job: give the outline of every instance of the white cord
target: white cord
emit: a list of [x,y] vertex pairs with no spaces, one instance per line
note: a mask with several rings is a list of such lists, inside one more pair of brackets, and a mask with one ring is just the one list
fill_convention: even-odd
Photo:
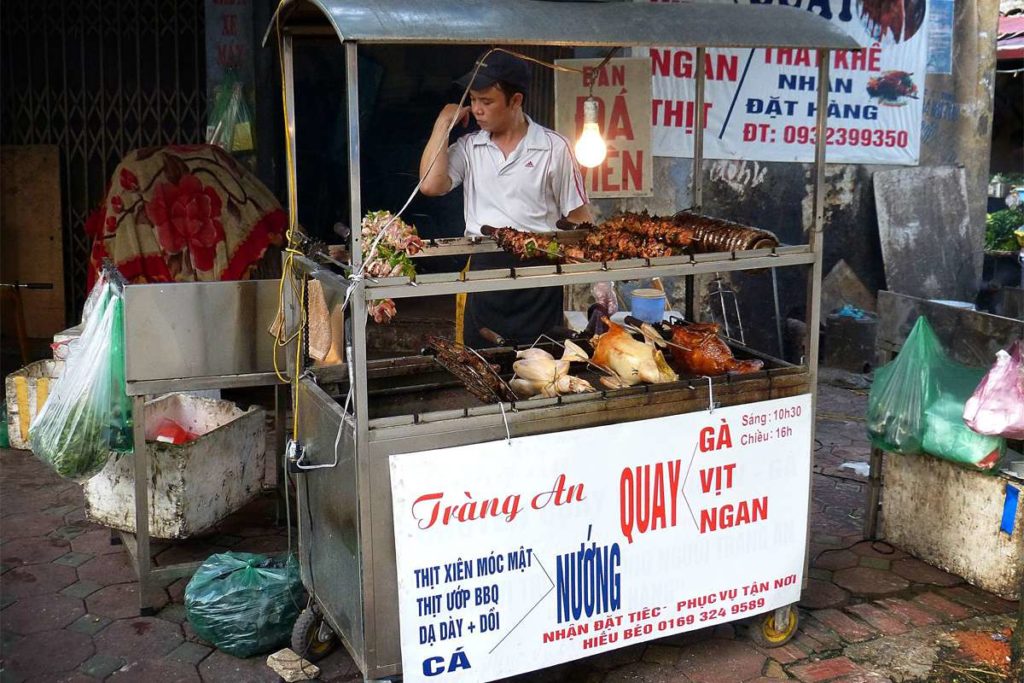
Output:
[[[388,229],[405,211],[419,192],[424,180],[429,174],[442,150],[447,150],[447,139],[460,117],[457,110],[449,124],[444,137],[432,156],[425,173],[418,181],[404,204],[378,232],[366,253],[369,255],[373,255]],[[463,105],[479,70],[484,64],[484,60],[497,49],[492,47],[478,60],[467,85],[462,94],[458,103],[459,110]],[[361,264],[358,273],[352,275],[353,280],[363,278],[369,259],[365,259]]]
[[513,445],[512,444],[510,430],[505,410],[503,401],[499,401],[499,405],[506,432],[506,440],[509,446]]
[[708,376],[703,376],[704,379],[707,379],[708,383],[709,391],[709,414],[713,414],[716,407],[714,400],[713,389],[713,382],[712,377]]

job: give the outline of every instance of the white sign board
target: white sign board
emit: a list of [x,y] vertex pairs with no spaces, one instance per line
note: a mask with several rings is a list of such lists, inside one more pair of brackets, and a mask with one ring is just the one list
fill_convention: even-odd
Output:
[[570,140],[578,140],[582,132],[584,102],[590,96],[597,102],[599,128],[608,146],[606,161],[592,169],[581,166],[587,195],[592,198],[652,196],[653,168],[651,149],[651,128],[649,114],[652,97],[649,59],[628,59],[613,59],[599,69],[601,59],[575,59],[557,60],[556,64],[578,70],[574,72],[555,71],[555,112],[556,130]]
[[[906,3],[902,0],[878,0],[869,5],[842,0],[812,0],[803,4],[779,0],[827,19],[869,48],[830,52],[826,141],[829,163],[917,164],[919,156],[923,93],[928,60],[928,28],[925,2]],[[703,152],[706,158],[798,162],[812,162],[815,135],[817,52],[809,49],[768,48],[764,49],[708,49],[704,65],[706,124]],[[633,52],[651,57],[653,81],[652,119],[654,156],[693,157],[693,143],[696,54],[694,49],[652,48]],[[774,0],[746,0],[754,4],[772,5]]]
[[810,395],[682,415],[393,456],[390,460],[394,512],[403,674],[406,680],[480,681],[510,676],[645,641],[735,620],[799,601],[805,550],[812,424]]

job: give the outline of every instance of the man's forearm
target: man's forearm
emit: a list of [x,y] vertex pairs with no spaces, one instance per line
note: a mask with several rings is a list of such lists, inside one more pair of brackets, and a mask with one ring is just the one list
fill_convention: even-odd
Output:
[[429,196],[438,196],[447,193],[451,188],[451,181],[448,175],[448,156],[446,146],[447,129],[435,125],[434,129],[421,157],[419,172],[422,193]]
[[569,212],[569,214],[565,217],[570,221],[574,223],[593,222],[593,215],[589,205],[585,204]]

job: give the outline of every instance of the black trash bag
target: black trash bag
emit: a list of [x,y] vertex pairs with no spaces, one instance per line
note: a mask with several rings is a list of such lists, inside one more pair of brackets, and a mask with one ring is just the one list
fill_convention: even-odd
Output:
[[304,599],[298,564],[293,556],[270,557],[256,554],[227,552],[210,556],[199,568],[186,587],[185,604],[188,620],[198,635],[233,656],[244,658],[272,651],[289,643],[292,628],[302,608]]

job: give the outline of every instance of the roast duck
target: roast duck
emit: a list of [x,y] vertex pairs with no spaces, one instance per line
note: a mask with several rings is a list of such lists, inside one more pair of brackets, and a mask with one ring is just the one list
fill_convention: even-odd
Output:
[[[677,367],[682,373],[700,376],[714,376],[728,373],[735,374],[747,374],[759,371],[763,368],[763,362],[759,360],[737,360],[728,346],[718,335],[719,329],[718,323],[694,323],[674,322],[670,324],[661,326],[662,336],[668,336],[671,342],[668,348]],[[644,324],[651,332],[645,331],[645,335],[654,332],[654,327]]]

